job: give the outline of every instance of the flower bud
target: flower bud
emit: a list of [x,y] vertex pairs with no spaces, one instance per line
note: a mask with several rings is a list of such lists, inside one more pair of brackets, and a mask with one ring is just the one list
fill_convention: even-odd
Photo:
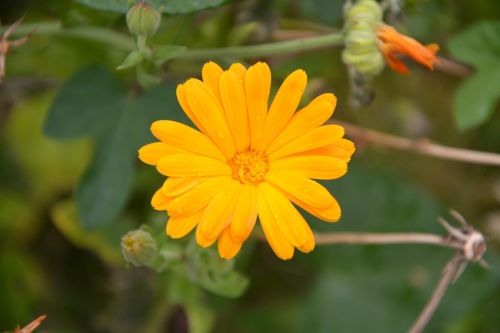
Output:
[[345,28],[345,48],[342,53],[342,59],[345,64],[351,66],[359,73],[369,78],[376,76],[381,72],[384,66],[384,60],[378,48],[377,29],[381,23],[382,17],[382,11],[378,3],[373,0],[358,0],[346,13]]
[[151,265],[157,256],[157,246],[155,241],[149,232],[141,229],[137,229],[129,232],[121,238],[121,249],[123,257],[127,262],[139,267]]
[[160,23],[161,19],[161,15],[155,8],[144,1],[140,1],[130,8],[126,16],[127,24],[130,32],[136,35],[148,36],[153,35],[156,31]]

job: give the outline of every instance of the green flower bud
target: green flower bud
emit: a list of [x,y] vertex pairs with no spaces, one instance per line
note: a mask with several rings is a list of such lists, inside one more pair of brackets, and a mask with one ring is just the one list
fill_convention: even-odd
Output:
[[382,21],[382,11],[378,3],[373,0],[358,0],[353,6],[348,9],[345,16],[346,19],[344,28],[345,34],[345,48],[342,53],[342,59],[345,64],[350,66],[360,74],[368,78],[372,78],[381,72],[385,64],[378,48],[377,30]]
[[129,232],[121,238],[121,249],[123,257],[127,262],[139,267],[144,266],[149,266],[153,263],[157,256],[157,246],[155,241],[149,232],[141,229],[137,229]]
[[126,16],[127,24],[130,32],[136,35],[149,36],[154,34],[158,28],[161,20],[161,15],[155,8],[144,1],[140,1],[130,8]]

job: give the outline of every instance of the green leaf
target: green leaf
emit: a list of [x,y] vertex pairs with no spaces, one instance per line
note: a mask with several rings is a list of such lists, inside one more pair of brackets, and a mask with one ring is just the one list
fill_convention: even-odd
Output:
[[225,297],[234,298],[241,296],[246,290],[249,284],[249,278],[234,270],[234,261],[230,260],[221,259],[218,254],[214,249],[203,249],[192,243],[188,251],[187,255],[189,259],[187,268],[189,277],[205,289],[217,295]]
[[500,62],[500,21],[482,21],[466,30],[453,37],[449,42],[448,46],[453,56],[460,60],[474,65],[478,67],[486,67],[492,65],[498,65]]
[[[229,0],[149,0],[148,2],[164,12],[171,14],[179,14],[192,12],[214,7],[220,6]],[[87,6],[98,9],[126,13],[129,7],[129,3],[134,3],[138,0],[75,0],[78,2]]]
[[498,98],[500,98],[500,64],[488,71],[480,71],[460,86],[454,97],[453,104],[454,115],[456,123],[459,129],[468,129],[480,125],[488,120],[494,111]]
[[137,79],[142,88],[151,88],[157,85],[161,82],[161,79],[147,72],[140,66],[138,67],[137,68]]
[[59,138],[73,138],[96,133],[101,131],[114,121],[122,110],[125,96],[123,88],[121,84],[110,71],[103,67],[95,65],[90,65],[79,70],[68,79],[61,88],[50,109],[44,124],[44,131],[47,135]]
[[153,60],[158,64],[161,64],[180,55],[187,49],[185,46],[173,45],[163,45],[165,46],[160,46],[154,49],[152,56]]
[[119,65],[116,69],[121,70],[133,67],[141,63],[144,58],[143,54],[139,51],[138,50],[134,50],[124,59],[123,63]]
[[50,91],[41,95],[31,97],[17,104],[10,114],[6,122],[5,130],[6,138],[12,154],[16,158],[23,173],[24,178],[31,188],[34,201],[46,202],[63,192],[72,189],[88,164],[91,154],[91,143],[86,139],[57,141],[46,137],[42,133],[43,123],[54,97],[54,92]]
[[90,231],[83,229],[78,220],[75,203],[71,200],[67,200],[58,203],[51,208],[51,217],[54,224],[62,234],[76,246],[87,249],[95,253],[104,260],[111,264],[119,265],[122,261],[119,249],[119,243],[113,243],[101,230],[97,231]]
[[109,129],[102,135],[97,138],[96,149],[93,161],[80,183],[76,192],[76,198],[78,205],[78,213],[81,223],[88,229],[108,224],[112,222],[123,208],[129,195],[133,180],[133,166],[136,158],[136,154],[130,134],[134,131],[134,113],[124,109],[121,116],[117,119],[115,127]]

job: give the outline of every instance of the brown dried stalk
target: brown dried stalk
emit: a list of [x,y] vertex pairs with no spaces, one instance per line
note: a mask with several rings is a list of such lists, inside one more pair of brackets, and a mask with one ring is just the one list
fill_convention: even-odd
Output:
[[10,35],[13,34],[16,29],[20,24],[23,18],[20,19],[13,23],[0,37],[0,84],[5,76],[5,69],[6,57],[9,51],[13,47],[17,47],[23,45],[30,39],[31,33],[19,39],[15,40],[9,40]]
[[30,323],[21,329],[22,328],[17,327],[13,332],[14,333],[31,333],[37,328],[38,328],[46,317],[46,315],[41,315]]
[[415,140],[384,133],[343,122],[335,122],[345,127],[347,135],[357,140],[362,143],[370,143],[376,145],[388,147],[401,150],[409,151],[442,159],[458,161],[476,164],[500,166],[500,154],[450,147],[433,143],[426,139],[419,139]]

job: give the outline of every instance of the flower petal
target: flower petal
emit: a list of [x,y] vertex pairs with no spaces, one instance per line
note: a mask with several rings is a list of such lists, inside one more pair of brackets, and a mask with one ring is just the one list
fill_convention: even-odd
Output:
[[161,188],[156,191],[151,200],[151,204],[154,209],[159,211],[163,211],[166,210],[168,205],[172,199],[172,197],[168,197],[162,190]]
[[326,93],[319,96],[312,101],[305,107],[295,113],[285,129],[283,131],[273,142],[267,149],[268,154],[269,153],[273,152],[281,146],[317,127],[321,125],[331,117],[334,111],[336,103],[336,97],[330,93]]
[[221,232],[227,227],[231,220],[233,215],[235,202],[241,185],[237,182],[233,180],[224,187],[220,187],[219,191],[212,199],[205,210],[200,222],[201,233],[208,239],[218,238]]
[[231,236],[236,241],[243,242],[249,237],[255,225],[258,211],[257,198],[258,198],[256,186],[250,185],[242,185],[237,201],[233,219],[230,226]]
[[271,72],[267,64],[262,62],[258,62],[247,70],[245,77],[245,89],[248,112],[249,124],[251,139],[251,148],[254,149],[257,147],[257,143],[263,138],[263,128],[267,113],[271,82]]
[[300,200],[291,193],[286,193],[287,197],[295,204],[311,214],[326,222],[338,222],[341,216],[341,210],[340,206],[337,201],[334,197],[334,203],[329,207],[323,209],[319,209],[311,206],[307,204]]
[[237,77],[241,80],[243,80],[245,76],[247,70],[244,65],[243,65],[240,63],[234,63],[227,69],[237,75]]
[[211,61],[205,64],[202,69],[202,74],[203,82],[207,85],[217,98],[221,97],[220,96],[219,91],[219,83],[220,77],[223,72],[220,66],[215,63]]
[[167,120],[160,120],[154,122],[151,127],[151,131],[155,137],[165,143],[183,150],[210,157],[223,161],[227,160],[222,153],[214,143],[203,134],[196,130],[188,126],[178,122]]
[[227,122],[230,130],[235,141],[236,147],[239,152],[247,150],[250,144],[250,137],[248,121],[247,104],[242,80],[237,75],[231,71],[226,71],[221,75],[220,82],[220,91],[222,104],[224,109]]
[[193,215],[178,217],[170,217],[167,222],[166,227],[166,234],[170,237],[174,239],[181,238],[185,236],[194,229],[194,228],[198,223],[201,217],[203,211],[201,210]]
[[219,102],[210,89],[201,81],[194,79],[190,79],[185,84],[187,95],[189,105],[195,116],[200,122],[206,133],[219,148],[223,152],[226,157],[232,157],[235,152],[235,146],[222,109]]
[[157,170],[163,175],[171,177],[197,177],[218,176],[231,175],[231,170],[227,164],[215,159],[193,154],[172,154],[162,158],[157,165]]
[[278,188],[288,196],[291,195],[296,198],[297,198],[308,205],[315,208],[324,209],[329,207],[334,204],[335,199],[333,197],[325,187],[313,180],[294,173],[284,171],[286,172],[269,172],[266,176],[266,181],[268,181]]
[[230,228],[229,227],[224,230],[219,238],[218,245],[218,251],[221,257],[225,259],[231,259],[236,256],[240,250],[242,246],[242,242],[238,242],[234,240],[231,236]]
[[328,156],[321,156],[314,155],[310,156],[299,156],[289,157],[273,161],[270,164],[270,171],[278,171],[276,172],[290,171],[301,175],[308,178],[319,179],[335,179],[344,175],[347,171],[347,164],[343,161],[337,158]]
[[198,225],[196,229],[195,238],[198,245],[204,248],[206,248],[212,245],[217,239],[218,238],[214,238],[210,239],[205,237],[201,231],[201,228],[199,224]]
[[343,137],[344,133],[344,128],[338,125],[326,125],[315,128],[282,146],[272,153],[268,155],[270,160],[278,159],[287,156],[310,150],[331,144]]
[[167,210],[170,216],[189,216],[206,207],[215,195],[220,192],[220,189],[223,188],[233,181],[230,177],[211,177],[188,191],[178,196],[169,203],[167,207]]
[[159,160],[167,155],[172,154],[185,153],[185,151],[176,147],[166,144],[162,142],[156,142],[147,144],[140,148],[138,153],[139,155],[139,159],[143,162],[150,165],[156,165],[159,161]]
[[350,161],[352,155],[355,151],[355,146],[353,142],[349,140],[343,138],[343,139],[338,140],[334,143],[326,146],[303,152],[297,154],[301,156],[316,155],[322,155],[334,157],[338,158],[347,163]]
[[279,227],[268,204],[261,191],[257,191],[259,195],[258,200],[259,219],[266,238],[269,244],[276,255],[280,258],[284,260],[288,260],[292,258],[294,253],[294,248],[291,244],[285,237]]
[[162,187],[163,192],[169,196],[173,197],[184,193],[193,188],[208,178],[196,177],[183,177],[181,178],[169,177],[164,183]]
[[188,102],[188,99],[185,85],[180,83],[177,87],[176,91],[177,99],[180,105],[184,112],[197,128],[202,132],[206,134],[207,134],[206,130],[203,127],[200,121],[194,113],[191,108]]
[[264,182],[264,183],[259,184],[259,190],[266,201],[280,230],[289,242],[296,247],[302,247],[308,242],[307,238],[312,235],[310,228],[302,216],[292,204],[285,196],[285,195],[273,186]]
[[257,144],[257,150],[264,150],[282,131],[287,125],[299,103],[307,83],[307,74],[302,70],[296,70],[287,77],[279,89],[270,107],[269,112],[264,123],[263,136],[262,140]]

